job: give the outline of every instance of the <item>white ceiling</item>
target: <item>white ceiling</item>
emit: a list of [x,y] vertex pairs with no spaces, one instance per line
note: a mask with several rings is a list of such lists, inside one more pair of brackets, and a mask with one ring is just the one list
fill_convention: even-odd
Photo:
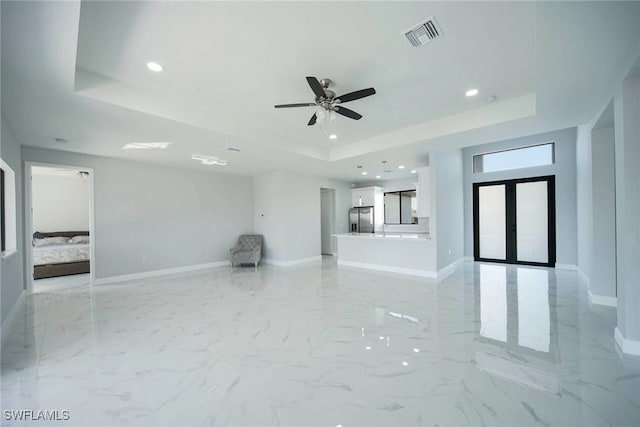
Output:
[[[430,150],[471,145],[573,126],[587,121],[604,104],[613,84],[624,76],[640,51],[640,2],[256,2],[2,2],[2,112],[22,144],[226,172],[252,175],[280,169],[312,173],[352,181],[364,180],[356,166],[362,164],[372,177],[384,169],[395,170],[390,178],[407,176],[412,168],[425,164]],[[340,116],[328,129],[305,126],[314,109],[273,109],[275,103],[312,102],[313,95],[304,78],[308,75],[333,79],[338,94],[373,86],[378,94],[347,105],[365,117],[358,122]],[[413,48],[403,36],[402,31],[430,15],[436,17],[445,35],[425,46]],[[121,150],[127,142],[172,141],[167,150]],[[228,167],[208,167],[190,160],[192,154],[212,155],[229,160]],[[151,73],[144,65],[152,60],[165,66],[163,73]],[[473,86],[481,91],[476,98],[466,98],[463,93]],[[494,94],[498,101],[488,104],[483,101]],[[239,153],[224,151],[229,146],[241,148]],[[327,138],[328,131],[339,136],[334,142]],[[69,140],[64,144],[55,144],[56,136]],[[397,170],[398,163],[407,165],[404,171]]]

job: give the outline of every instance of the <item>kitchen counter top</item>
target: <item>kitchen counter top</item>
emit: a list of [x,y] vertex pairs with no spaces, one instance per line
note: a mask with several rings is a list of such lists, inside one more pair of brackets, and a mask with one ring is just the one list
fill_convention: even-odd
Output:
[[409,233],[389,232],[385,233],[381,232],[382,233],[350,233],[334,234],[333,236],[340,238],[369,239],[376,240],[380,239],[385,240],[418,241],[419,243],[420,241],[431,240],[429,233]]

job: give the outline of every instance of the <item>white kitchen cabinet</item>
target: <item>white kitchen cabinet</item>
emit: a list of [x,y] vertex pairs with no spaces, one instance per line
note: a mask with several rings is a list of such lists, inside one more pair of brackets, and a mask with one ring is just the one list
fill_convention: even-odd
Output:
[[417,211],[418,217],[430,217],[430,206],[431,188],[430,169],[427,165],[426,167],[417,168],[418,179],[417,192]]
[[384,204],[383,187],[369,187],[352,189],[352,207],[357,207],[374,206],[374,229],[376,232],[384,230]]
[[366,206],[363,202],[362,197],[362,193],[363,193],[361,189],[352,189],[352,207]]
[[376,194],[380,194],[382,191],[382,187],[367,187],[365,188],[352,189],[352,207],[369,206],[376,206]]

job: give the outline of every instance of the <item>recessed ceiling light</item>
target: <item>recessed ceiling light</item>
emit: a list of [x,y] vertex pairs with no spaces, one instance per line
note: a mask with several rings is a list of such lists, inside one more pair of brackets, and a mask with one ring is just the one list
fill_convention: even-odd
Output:
[[404,165],[400,165],[399,164],[398,169],[403,169],[406,167]]
[[123,150],[134,149],[166,149],[172,143],[168,142],[151,142],[141,143],[138,142],[134,143],[130,143],[123,146]]
[[476,89],[471,89],[467,91],[466,91],[465,95],[468,97],[472,97],[478,94],[479,91]]
[[417,173],[417,170],[411,170],[411,174],[413,174]]
[[163,66],[157,63],[153,62],[148,62],[147,65],[148,69],[155,72],[162,72],[164,68],[163,67]]
[[402,363],[403,366],[408,366],[408,362],[404,361]]
[[225,166],[229,163],[227,161],[213,156],[208,156],[195,154],[191,156],[193,160],[195,160],[200,161],[202,164],[207,165],[214,165]]
[[332,141],[333,140],[337,139],[337,135],[336,134],[333,134],[329,135],[329,137]]
[[368,175],[368,172],[364,171],[362,173],[363,177],[364,175]]
[[378,175],[374,178],[379,179],[382,177],[379,175]]

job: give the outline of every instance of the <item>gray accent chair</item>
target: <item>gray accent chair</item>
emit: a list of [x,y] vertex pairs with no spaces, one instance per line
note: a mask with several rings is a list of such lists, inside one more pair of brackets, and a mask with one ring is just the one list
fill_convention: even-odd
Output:
[[241,235],[235,247],[230,250],[230,258],[231,266],[238,264],[253,264],[256,268],[261,259],[262,244],[263,236],[261,235]]

